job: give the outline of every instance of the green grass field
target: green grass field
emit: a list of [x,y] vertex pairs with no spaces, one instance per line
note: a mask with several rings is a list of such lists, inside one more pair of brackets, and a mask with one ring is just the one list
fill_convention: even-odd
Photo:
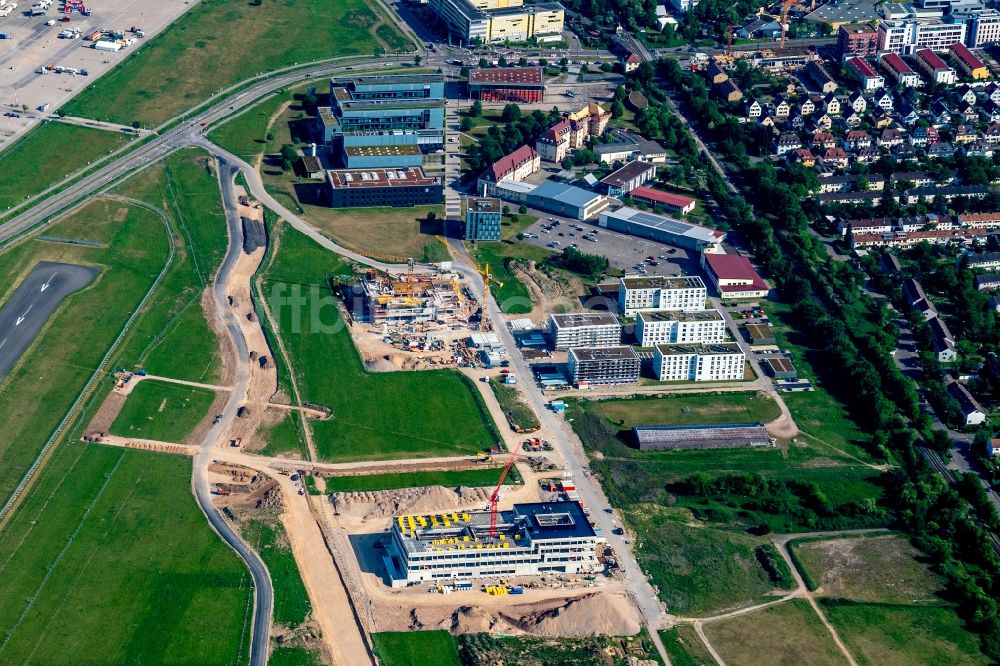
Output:
[[675,625],[672,629],[660,631],[660,635],[671,661],[672,666],[715,666],[716,662],[703,644],[692,626],[688,625]]
[[208,526],[190,491],[191,462],[187,458],[82,444],[60,447],[19,509],[0,535],[0,579],[4,580],[0,603],[0,662],[48,664],[246,663],[252,602],[251,580],[237,557]]
[[625,512],[628,523],[641,536],[636,539],[641,565],[650,577],[671,613],[686,616],[710,615],[761,602],[764,595],[775,589],[756,557],[755,548],[767,540],[737,532],[686,525],[684,513],[659,510],[654,507],[636,507]]
[[49,260],[100,266],[102,273],[88,288],[67,298],[14,369],[0,383],[0,461],[0,500],[6,500],[100,362],[104,354],[163,267],[168,255],[167,234],[160,220],[145,210],[99,199],[46,231],[53,236],[101,242],[103,248],[30,240],[0,254],[0,301],[5,300],[38,261]]
[[219,90],[247,78],[284,66],[347,55],[374,53],[377,41],[372,33],[381,21],[369,5],[361,0],[346,0],[334,3],[321,0],[265,0],[259,7],[250,2],[235,3],[224,0],[207,0],[194,6],[163,32],[144,44],[106,75],[87,88],[62,108],[66,114],[127,123],[137,120],[148,126],[155,126],[200,103]]
[[[328,492],[353,492],[383,490],[439,485],[446,487],[468,486],[473,487],[494,487],[499,479],[501,470],[495,467],[485,467],[471,470],[381,474],[371,475],[326,477],[326,487]],[[506,483],[517,482],[516,468],[512,468]]]
[[842,666],[846,661],[819,618],[805,600],[794,599],[765,609],[726,620],[705,624],[704,631],[714,648],[729,666],[757,666],[764,663],[774,666],[799,666],[806,663],[812,666]]
[[386,632],[372,634],[373,647],[383,666],[457,666],[459,662],[455,644],[450,634],[445,631],[416,631],[412,632]]
[[203,383],[215,383],[221,378],[217,337],[207,324],[201,300],[224,255],[228,240],[218,184],[214,170],[210,168],[207,154],[199,150],[187,149],[173,154],[119,187],[116,193],[145,202],[161,210],[171,223],[175,238],[175,261],[149,303],[147,310],[129,333],[119,357],[122,364],[128,367],[144,367],[153,374]]
[[323,662],[317,653],[303,648],[274,647],[268,660],[269,666],[322,666]]
[[57,122],[45,122],[27,134],[0,154],[0,213],[53,184],[130,141],[130,135]]
[[649,396],[638,396],[629,399],[599,400],[586,404],[586,409],[616,423],[623,421],[622,429],[638,425],[686,425],[708,423],[753,422],[768,422],[780,417],[780,409],[773,399],[765,394],[752,392],[732,393]]
[[287,628],[295,628],[304,623],[311,613],[311,604],[297,567],[286,533],[276,510],[268,512],[255,512],[252,518],[243,520],[240,525],[241,535],[256,551],[264,561],[269,571],[274,588],[274,608],[272,618],[275,623]]
[[810,578],[819,585],[824,596],[860,601],[906,604],[932,604],[941,602],[940,592],[944,587],[944,581],[920,560],[923,556],[901,535],[893,534],[854,538],[803,541],[794,545],[796,556],[805,568]]
[[132,391],[110,429],[111,434],[153,440],[182,443],[206,415],[215,397],[215,392],[205,389],[147,380],[139,383]]
[[540,423],[532,407],[522,397],[517,387],[504,384],[494,377],[490,381],[490,385],[500,406],[512,427],[519,431],[530,431],[540,428]]
[[505,664],[521,666],[605,666],[630,663],[616,656],[624,654],[662,664],[646,632],[642,631],[635,636],[625,637],[599,636],[579,638],[562,638],[527,636],[493,635],[485,633],[463,634],[456,637],[460,660],[463,665],[496,665]]
[[527,287],[505,266],[504,259],[499,243],[479,243],[473,255],[482,268],[489,263],[491,272],[498,281],[503,283],[502,287],[496,284],[491,284],[491,293],[503,312],[509,314],[521,314],[530,312],[532,308],[532,301]]
[[861,666],[910,666],[914,664],[946,664],[950,666],[975,666],[988,664],[990,660],[980,653],[976,636],[964,628],[953,607],[941,606],[914,606],[887,604],[842,603],[828,599],[820,601],[824,612]]
[[495,444],[501,438],[472,382],[455,371],[443,370],[414,372],[366,373],[349,334],[345,329],[325,278],[351,273],[339,258],[289,228],[280,234],[280,248],[264,274],[264,291],[277,322],[305,400],[331,407],[331,419],[312,423],[318,451],[324,459],[340,461],[470,454]]
[[266,138],[271,117],[284,105],[293,101],[292,91],[283,90],[276,93],[231,119],[209,133],[209,139],[221,147],[251,163],[265,151],[270,152],[269,143]]
[[260,439],[266,444],[260,452],[269,455],[287,454],[291,452],[299,453],[304,459],[308,458],[308,451],[306,443],[300,429],[299,416],[290,411],[282,415],[281,420],[272,426],[264,428],[260,434]]
[[305,212],[304,216],[316,229],[345,247],[364,255],[394,257],[403,262],[410,257],[422,262],[435,262],[446,261],[450,258],[447,249],[431,235],[421,230],[422,222],[431,212],[441,219],[443,215],[443,206],[418,206],[403,208],[380,207],[335,209],[323,206],[315,206],[300,202]]

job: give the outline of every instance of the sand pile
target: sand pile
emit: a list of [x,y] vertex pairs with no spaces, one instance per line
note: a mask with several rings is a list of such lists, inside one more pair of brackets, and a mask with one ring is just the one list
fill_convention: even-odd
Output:
[[413,488],[385,491],[338,493],[333,494],[330,498],[336,512],[355,518],[364,519],[382,519],[400,514],[411,514],[432,513],[453,510],[471,505],[481,504],[485,505],[490,493],[488,489],[463,487],[451,489],[440,486]]

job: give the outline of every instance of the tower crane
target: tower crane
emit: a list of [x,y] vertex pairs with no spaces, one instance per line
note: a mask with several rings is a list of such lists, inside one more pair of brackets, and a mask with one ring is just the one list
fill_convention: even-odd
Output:
[[490,528],[489,535],[491,539],[496,538],[497,532],[497,523],[498,503],[500,495],[500,489],[509,471],[516,459],[516,455],[512,455],[503,470],[497,485],[492,494],[489,500],[490,522]]
[[496,279],[490,270],[490,265],[487,261],[484,268],[480,268],[477,264],[476,269],[483,276],[484,288],[482,302],[481,306],[482,314],[480,326],[480,330],[484,332],[489,330],[489,322],[487,312],[487,306],[490,295],[490,288],[491,282],[501,288],[505,285],[503,282]]

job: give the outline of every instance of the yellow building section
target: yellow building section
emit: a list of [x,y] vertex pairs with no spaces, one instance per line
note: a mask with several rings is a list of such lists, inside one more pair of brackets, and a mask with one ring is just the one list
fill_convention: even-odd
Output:
[[569,114],[568,118],[573,121],[579,121],[587,119],[593,116],[601,116],[607,113],[604,108],[595,102],[591,102],[578,111],[573,113]]
[[523,6],[523,0],[472,0],[472,4],[478,9],[487,11],[501,9],[514,8]]
[[513,41],[525,41],[536,35],[561,33],[564,27],[565,15],[563,9],[541,9],[536,7],[525,12],[499,16],[491,16],[487,30],[486,41],[491,42],[508,40]]
[[986,79],[990,77],[990,71],[985,67],[981,67],[970,70],[970,75],[972,78],[977,80]]

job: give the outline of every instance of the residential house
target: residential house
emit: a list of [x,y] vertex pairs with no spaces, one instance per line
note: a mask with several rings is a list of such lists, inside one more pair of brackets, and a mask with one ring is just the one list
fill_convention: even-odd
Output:
[[910,145],[923,147],[931,145],[938,142],[940,138],[938,130],[932,126],[925,127],[924,126],[914,127],[909,136]]
[[845,146],[851,150],[855,150],[872,146],[872,140],[870,135],[864,130],[851,130],[847,132],[845,140]]
[[894,128],[884,129],[877,141],[877,145],[883,148],[892,149],[902,145],[904,141],[904,138],[901,130]]
[[977,96],[975,90],[967,84],[963,84],[955,90],[955,94],[960,101],[973,105],[977,103]]
[[971,126],[962,124],[958,126],[955,130],[954,143],[961,145],[972,142],[977,139],[977,134],[975,129]]
[[923,82],[919,75],[896,53],[886,53],[881,56],[881,60],[882,64],[896,83],[902,87],[918,87],[923,85]]
[[796,112],[802,116],[808,116],[814,113],[816,109],[816,105],[810,97],[805,97],[795,105]]
[[793,150],[790,154],[789,160],[794,163],[798,163],[807,168],[812,168],[815,164],[815,158],[813,154],[809,149],[801,148],[802,149]]
[[840,99],[831,93],[823,99],[823,109],[826,114],[830,116],[836,116],[842,114],[842,104]]
[[910,278],[905,280],[902,285],[902,296],[904,303],[909,310],[917,312],[921,314],[926,322],[937,317],[937,313],[936,309],[924,291],[921,284],[915,279]]
[[796,115],[791,118],[790,123],[792,129],[796,131],[801,131],[805,126],[805,117],[800,115]]
[[979,139],[966,145],[965,152],[966,156],[971,157],[982,157],[990,159],[994,156],[994,146],[985,139]]
[[885,78],[879,74],[867,61],[859,57],[847,58],[846,65],[848,69],[858,80],[862,89],[866,91],[879,89],[885,87]]
[[737,102],[743,98],[743,93],[737,84],[732,79],[728,79],[716,87],[716,90],[719,97],[724,100],[731,103]]
[[845,127],[852,129],[855,128],[860,127],[864,120],[864,115],[852,110],[848,106],[847,114],[843,116],[842,121]]
[[1000,123],[1000,105],[987,98],[980,106],[980,116],[987,122],[993,124]]
[[951,142],[942,142],[940,141],[927,147],[927,157],[947,157],[953,155],[956,150]]
[[900,105],[896,113],[896,116],[901,124],[911,126],[915,124],[921,117],[920,113],[908,102],[903,101]]
[[812,147],[818,149],[826,149],[833,148],[837,143],[836,137],[830,132],[818,132],[813,135],[812,143]]
[[712,87],[722,83],[730,78],[727,73],[716,60],[711,60],[705,70],[705,76],[708,82]]
[[881,154],[878,147],[874,146],[867,147],[858,149],[854,156],[855,162],[862,164],[872,164],[880,160]]
[[984,138],[989,142],[993,144],[1000,143],[1000,123],[993,123],[985,130]]
[[747,119],[756,119],[762,116],[764,112],[764,106],[756,97],[751,97],[744,101],[744,114]]
[[948,85],[956,83],[957,79],[957,75],[954,69],[947,66],[942,59],[929,48],[918,49],[916,53],[918,65],[930,76],[932,81],[939,84]]
[[991,83],[982,89],[983,94],[989,99],[996,104],[1000,104],[1000,86],[996,83]]
[[841,147],[833,147],[826,150],[823,154],[821,160],[824,166],[845,169],[849,164],[849,159],[847,154]]
[[810,77],[813,81],[820,89],[822,93],[826,94],[834,92],[837,88],[837,83],[829,74],[823,66],[818,61],[812,60],[805,65],[805,74]]
[[985,422],[987,414],[985,410],[965,386],[956,381],[952,381],[947,384],[947,393],[958,403],[963,419],[965,426],[979,425]]
[[789,152],[802,148],[802,142],[798,135],[793,133],[783,133],[778,138],[775,149],[775,155],[780,156],[784,155]]
[[629,53],[627,57],[620,58],[626,74],[634,71],[638,68],[642,61],[635,53]]
[[829,114],[824,113],[812,119],[814,127],[818,130],[823,131],[828,131],[832,128],[833,122]]
[[962,103],[956,110],[956,114],[967,123],[974,123],[979,121],[979,112],[973,105]]
[[875,93],[872,98],[870,103],[885,111],[891,112],[894,107],[894,96],[888,91],[882,90]]
[[937,126],[949,125],[952,121],[953,115],[947,104],[942,99],[936,99],[931,104],[929,109],[932,123]]
[[866,112],[868,105],[868,101],[860,91],[856,91],[848,97],[847,105],[856,112],[862,114]]
[[968,76],[975,80],[985,79],[989,78],[990,74],[989,70],[984,62],[962,43],[956,41],[949,49],[950,54],[961,70]]
[[762,14],[740,27],[735,31],[735,35],[742,39],[762,39],[773,40],[779,38],[782,32],[782,26],[776,18]]
[[785,119],[790,115],[792,108],[791,104],[783,97],[779,97],[775,100],[774,111],[774,115],[776,119]]

